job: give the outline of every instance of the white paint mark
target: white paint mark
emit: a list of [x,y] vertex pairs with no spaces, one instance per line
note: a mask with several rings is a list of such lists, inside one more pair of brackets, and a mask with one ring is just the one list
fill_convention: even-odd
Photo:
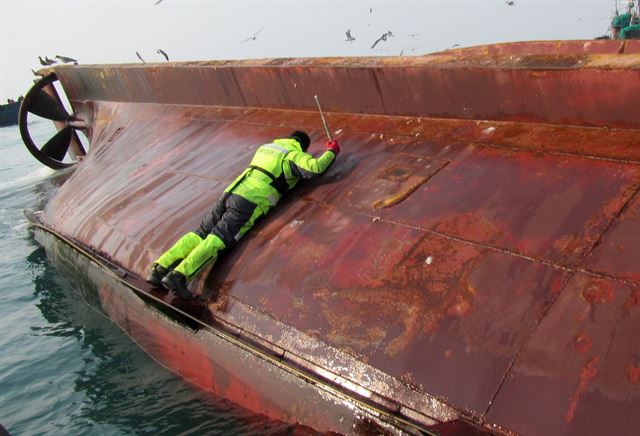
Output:
[[491,134],[497,129],[494,127],[488,127],[481,132],[486,135]]

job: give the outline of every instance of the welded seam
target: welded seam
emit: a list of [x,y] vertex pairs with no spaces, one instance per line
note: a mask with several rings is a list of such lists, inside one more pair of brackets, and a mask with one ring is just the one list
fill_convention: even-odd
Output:
[[234,69],[231,69],[231,75],[237,88],[237,91],[242,101],[243,105],[243,107],[247,107],[247,103],[243,92],[243,88],[241,87],[239,82],[236,76],[236,73]]
[[[542,311],[541,316],[537,319],[535,324],[527,338],[523,341],[522,345],[514,357],[496,391],[484,412],[483,416],[487,415],[495,400],[499,394],[507,378],[518,360],[520,355],[524,349],[536,332],[538,327],[549,311],[555,304],[559,297],[566,288],[568,284],[577,272],[584,272],[583,268],[579,267],[568,274],[564,284],[549,305]],[[640,185],[627,200],[610,222],[606,229],[602,232],[597,240],[592,247],[582,258],[577,265],[582,265],[591,253],[599,246],[603,239],[605,234],[609,231],[615,221],[629,208],[632,201],[640,191]],[[612,342],[607,353],[608,355]]]
[[[391,202],[380,207],[373,207],[379,210],[388,208],[396,206],[404,201],[414,192],[434,177],[450,164],[451,161],[445,161],[441,159],[439,161],[443,161],[442,165],[434,172],[423,180],[423,181],[407,190]],[[347,202],[354,208],[358,208],[358,206],[353,205],[347,198]],[[435,161],[437,159],[430,159],[431,161]]]
[[[304,365],[300,370],[300,365],[289,357],[285,362],[286,351],[280,356],[273,356],[262,351],[262,347],[245,334],[256,336],[243,328],[239,328],[237,333],[209,325],[191,314],[146,292],[127,282],[108,266],[118,266],[96,253],[86,249],[78,244],[72,239],[56,232],[40,223],[30,222],[31,226],[38,228],[63,243],[69,246],[79,254],[85,256],[88,261],[96,264],[98,268],[124,286],[137,293],[141,293],[154,300],[166,307],[191,319],[209,332],[247,352],[307,381],[340,398],[345,398],[355,403],[362,409],[370,413],[375,412],[384,417],[378,419],[387,424],[394,425],[392,421],[397,421],[422,433],[430,435],[436,435],[426,428],[425,424],[404,414],[400,415],[392,411],[386,409],[388,405],[374,402],[378,399],[392,403],[433,421],[443,422],[436,418],[421,412],[413,408],[386,397],[377,392],[330,371],[325,371],[330,375],[349,382],[373,395],[361,395],[345,386],[331,377],[327,377],[317,373],[313,373]],[[437,399],[458,413],[458,417],[462,418],[466,416],[464,412]],[[302,356],[289,352],[289,354],[296,356],[305,362],[313,363]],[[128,336],[133,339],[123,327],[114,322]],[[432,395],[424,392],[431,400],[436,398]],[[372,404],[366,400],[373,400]],[[105,312],[107,319],[111,320]],[[218,319],[226,324],[228,322]]]
[[601,245],[605,235],[607,234],[613,225],[629,208],[631,204],[635,197],[639,195],[640,189],[640,185],[639,183],[632,195],[631,194],[625,203],[620,209],[616,215],[612,218],[607,226],[600,235],[591,248],[588,252],[584,254],[577,264],[581,266],[599,245]]
[[541,152],[552,155],[557,155],[565,157],[576,157],[595,160],[636,165],[640,165],[640,161],[624,159],[620,159],[577,153],[564,152],[551,150],[539,150],[530,148],[504,145],[492,143],[470,142],[471,145],[488,147],[490,148],[505,149],[513,151],[534,153]]
[[372,79],[373,79],[375,88],[381,104],[383,111],[383,113],[387,113],[387,110],[385,106],[383,94],[375,69],[371,69],[370,71]]
[[546,307],[542,311],[540,315],[536,320],[529,334],[523,342],[511,361],[509,366],[506,371],[495,392],[482,415],[484,417],[486,417],[500,392],[503,386],[524,349],[536,332],[540,324],[559,298],[560,296],[565,290],[569,283],[576,273],[574,272],[570,272],[562,285],[560,290]]
[[[540,259],[511,250],[476,241],[466,239],[456,236],[447,234],[431,229],[405,223],[395,221],[364,212],[362,209],[354,207],[357,215],[368,217],[384,223],[397,225],[403,227],[418,230],[458,242],[473,246],[487,249],[496,252],[520,258],[552,267],[556,269],[573,273],[578,272],[584,273],[591,276],[608,279],[622,283],[640,286],[640,282],[632,279],[617,277],[603,273],[587,270],[583,268],[569,266],[561,263],[543,259]],[[328,208],[336,209],[336,207],[330,204],[316,200],[305,198],[304,201]]]

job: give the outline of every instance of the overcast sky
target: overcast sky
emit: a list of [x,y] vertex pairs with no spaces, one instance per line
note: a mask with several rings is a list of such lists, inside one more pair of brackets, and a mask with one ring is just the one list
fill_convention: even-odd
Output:
[[[419,55],[452,47],[524,40],[591,39],[606,32],[609,18],[615,10],[615,0],[516,0],[512,7],[502,0],[330,1],[266,1],[164,0],[156,6],[156,0],[66,0],[0,0],[0,101],[26,93],[32,81],[31,69],[41,68],[36,57],[62,55],[76,58],[82,63],[137,63],[136,50],[148,62],[159,62],[165,60],[155,51],[161,47],[173,61],[313,56],[396,56],[404,49],[404,55]],[[373,43],[385,31],[392,31],[394,35],[371,49]],[[357,40],[345,42],[347,28]],[[624,9],[627,0],[617,0],[620,10]],[[255,40],[241,42],[260,30]]]

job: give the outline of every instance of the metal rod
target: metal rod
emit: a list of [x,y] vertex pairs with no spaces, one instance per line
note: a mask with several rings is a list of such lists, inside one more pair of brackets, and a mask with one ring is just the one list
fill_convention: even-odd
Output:
[[317,104],[322,120],[326,133],[328,137],[329,141],[333,141],[326,121],[321,108],[319,100],[317,95],[314,95],[314,98]]

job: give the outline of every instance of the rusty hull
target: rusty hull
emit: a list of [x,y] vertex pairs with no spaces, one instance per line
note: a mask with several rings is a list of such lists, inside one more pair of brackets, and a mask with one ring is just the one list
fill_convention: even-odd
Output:
[[[460,418],[484,425],[487,431],[512,431],[527,435],[638,434],[640,427],[640,70],[640,46],[629,40],[621,52],[619,41],[570,41],[487,46],[414,58],[273,59],[249,61],[55,67],[75,112],[90,125],[91,151],[47,205],[41,220],[53,231],[85,245],[136,276],[144,276],[155,258],[182,234],[193,229],[227,184],[246,166],[257,146],[301,128],[312,133],[312,151],[320,151],[325,138],[312,95],[318,94],[343,152],[325,177],[300,187],[197,283],[198,292],[209,301],[204,321],[231,326],[289,354],[309,374],[331,374],[347,392],[368,392],[395,413],[423,427]],[[314,419],[283,401],[272,407],[271,396],[301,397],[294,384],[257,387],[247,385],[217,382],[220,374],[210,368],[221,355],[206,349],[195,361],[187,348],[208,347],[204,339],[177,340],[161,323],[148,322],[127,330],[157,360],[199,386],[220,393],[249,408],[286,421],[308,423],[320,431],[367,432],[355,424],[346,430],[331,420]],[[107,286],[100,299],[121,326],[146,317],[124,308],[134,296]],[[169,295],[157,294],[171,304],[181,304]]]

